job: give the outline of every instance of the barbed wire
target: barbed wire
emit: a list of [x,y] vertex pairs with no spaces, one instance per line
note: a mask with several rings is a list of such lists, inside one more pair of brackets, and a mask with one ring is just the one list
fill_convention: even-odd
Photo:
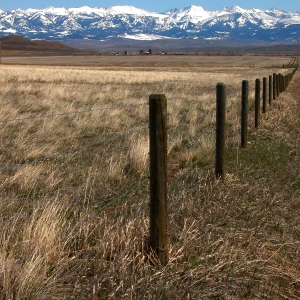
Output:
[[[100,212],[103,211],[110,206],[115,203],[120,199],[138,188],[148,180],[149,179],[144,179],[143,181],[126,190],[125,192],[110,199],[107,203],[96,210],[92,214],[76,223],[75,225],[54,238],[51,242],[55,241],[56,240],[62,237],[67,234],[73,230],[78,226],[84,222],[88,220],[95,215]],[[3,269],[0,273],[0,276],[9,271],[19,264],[24,263],[27,259],[31,257],[35,254],[44,249],[50,242],[48,242],[39,247],[38,249],[30,253],[26,256],[18,260],[13,264],[7,268]]]
[[118,258],[120,259],[114,261],[108,269],[98,277],[93,282],[88,288],[86,291],[81,294],[79,300],[81,300],[85,299],[85,298],[92,288],[100,282],[100,280],[110,272],[113,266],[114,266],[121,261],[122,258]]
[[129,190],[127,190],[122,194],[114,197],[107,203],[103,206],[99,208],[93,213],[91,214],[87,217],[83,219],[78,222],[72,227],[56,236],[49,242],[44,244],[36,250],[35,250],[26,256],[20,259],[15,263],[9,267],[5,269],[0,272],[0,276],[5,273],[11,270],[17,265],[25,262],[26,260],[45,248],[45,247],[59,238],[63,237],[65,235],[73,230],[82,223],[90,219],[98,213],[105,210],[107,208],[118,201],[118,200],[122,198],[131,192],[135,190],[140,187],[143,183],[147,181],[149,179],[144,179],[141,183],[136,185]]
[[[89,182],[109,175],[110,173],[111,175],[111,171],[107,171],[109,172],[102,173],[100,174],[87,179],[87,181],[79,186],[73,187],[64,192],[57,195],[48,200],[46,200],[41,203],[26,210],[16,214],[13,216],[1,222],[0,221],[0,225],[14,220],[21,216],[22,216],[36,209],[43,207],[49,203],[53,201],[58,198],[60,198],[66,195],[83,187],[87,185],[88,185]],[[141,155],[134,157],[137,158],[141,158],[149,155],[148,153],[146,154]],[[133,166],[130,168],[132,169],[135,167]],[[126,171],[128,172],[132,171],[130,170]]]
[[[197,139],[196,141],[192,142],[188,141],[185,145],[181,146],[180,151],[181,152],[175,152],[171,154],[168,154],[167,159],[168,157],[168,165],[170,165],[175,162],[181,157],[183,152],[187,150],[197,149],[195,148],[200,145],[201,145],[202,141],[201,139]],[[171,161],[169,160],[172,159]]]
[[[96,252],[96,250],[100,249],[100,247],[106,243],[111,239],[112,235],[111,233],[107,238],[98,243],[95,248],[88,252],[84,257],[80,259],[78,263],[77,263],[72,267],[64,274],[59,278],[57,279],[39,294],[35,299],[37,300],[39,299],[52,288],[60,281],[70,274],[87,260],[92,254]],[[143,184],[146,180],[143,181],[143,182],[139,184],[134,186],[130,191],[127,191],[128,194],[131,191],[136,189]],[[114,236],[118,234],[123,228],[123,226],[119,226],[115,232],[114,231]],[[142,201],[139,206],[141,209],[143,202],[143,201]],[[133,218],[136,219],[138,214]],[[119,198],[124,195],[121,195]],[[138,213],[140,213],[139,210]]]
[[[168,190],[170,190],[182,177],[187,175],[188,174],[193,171],[194,167],[197,166],[197,165],[200,160],[201,159],[199,159],[195,161],[179,175],[173,180],[171,184],[168,185]],[[177,202],[175,201],[171,202],[173,203],[169,203],[168,209],[169,211],[173,209]],[[185,190],[187,190],[198,180],[197,178],[195,179],[185,187]],[[178,212],[178,210],[176,210],[174,214],[173,212],[173,218],[169,218],[170,224],[174,223],[174,217]]]
[[136,104],[120,106],[106,107],[102,108],[85,110],[70,112],[56,113],[44,115],[34,116],[20,118],[10,119],[0,119],[0,123],[6,123],[18,121],[23,121],[27,120],[40,119],[53,117],[60,116],[72,115],[77,114],[94,112],[99,111],[112,110],[117,109],[121,109],[135,107],[144,106],[148,104],[149,103],[144,103],[140,104]]
[[171,126],[170,124],[168,128],[167,129],[167,133],[169,134],[174,132],[176,133],[181,132],[180,129],[181,128],[189,129],[188,128],[189,124],[180,124],[180,125],[169,127]]
[[[82,297],[85,297],[94,286],[100,282],[100,281],[105,275],[109,273],[109,272],[112,268],[114,266],[119,262],[121,261],[122,257],[118,258],[120,259],[114,261],[109,268],[92,282],[92,283],[88,288],[88,289],[81,294],[79,300],[85,299]],[[145,211],[147,206],[144,205],[144,201],[141,201],[140,205],[139,203],[139,207],[136,214],[135,215],[132,219],[137,219],[138,216],[141,212],[141,207],[143,212],[144,211]],[[147,199],[149,200],[149,196]]]
[[39,204],[28,209],[17,214],[16,214],[10,218],[5,220],[0,223],[0,225],[8,222],[12,221],[20,216],[24,215],[34,210],[42,207],[53,201],[58,198],[60,198],[87,185],[90,180],[94,180],[102,177],[107,176],[112,172],[110,171],[105,173],[100,174],[88,179],[86,182],[78,186],[74,187],[73,187],[62,193],[60,193],[54,197],[48,200],[46,200]]
[[36,159],[27,161],[23,163],[13,165],[3,168],[0,169],[0,173],[7,171],[9,171],[20,168],[26,165],[29,165],[45,161],[49,159],[64,155],[65,155],[76,152],[95,146],[112,141],[113,141],[124,138],[131,134],[133,134],[139,132],[141,128],[142,130],[145,126],[139,126],[137,130],[129,132],[125,134],[123,134],[109,138],[91,143],[89,144],[65,150],[51,154],[51,155]]
[[85,185],[85,184],[80,186],[74,187],[68,190],[63,193],[59,194],[56,196],[51,198],[51,199],[43,201],[43,202],[26,210],[16,214],[13,216],[1,222],[0,225],[6,223],[13,221],[18,218],[34,210],[42,207],[53,201],[58,198],[62,197],[76,190]]
[[200,158],[194,161],[186,168],[185,168],[183,172],[179,175],[168,185],[168,189],[169,189],[174,186],[176,182],[178,182],[179,179],[185,175],[195,167],[201,159]]
[[116,196],[109,200],[106,204],[99,208],[94,211],[95,212],[90,214],[90,215],[76,223],[75,225],[65,232],[57,237],[58,238],[59,238],[65,235],[69,232],[73,230],[78,226],[84,222],[88,220],[92,217],[96,215],[96,213],[98,213],[105,210],[107,208],[118,201],[118,200],[127,195],[131,192],[135,190],[147,181],[149,179],[144,179],[143,181],[135,185],[129,189],[128,189],[118,196]]

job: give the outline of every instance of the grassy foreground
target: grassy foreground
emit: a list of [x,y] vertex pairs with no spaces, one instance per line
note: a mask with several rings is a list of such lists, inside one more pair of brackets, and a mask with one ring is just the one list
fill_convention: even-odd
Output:
[[[300,299],[300,278],[299,255],[300,232],[299,217],[300,202],[299,187],[300,183],[299,168],[300,99],[298,95],[300,76],[297,72],[289,87],[262,118],[261,125],[256,131],[253,127],[253,104],[250,105],[250,143],[247,149],[239,149],[239,110],[241,80],[249,78],[252,101],[254,78],[285,70],[234,68],[229,71],[221,68],[209,69],[174,70],[96,69],[1,66],[0,88],[1,104],[1,121],[68,112],[91,110],[87,113],[5,122],[1,123],[1,174],[0,299]],[[149,220],[148,215],[148,108],[146,104],[148,94],[162,91],[168,97],[169,127],[169,264],[164,267],[156,265],[147,248]],[[224,183],[215,180],[213,170],[215,86],[218,81],[228,82],[228,126],[226,179]]]

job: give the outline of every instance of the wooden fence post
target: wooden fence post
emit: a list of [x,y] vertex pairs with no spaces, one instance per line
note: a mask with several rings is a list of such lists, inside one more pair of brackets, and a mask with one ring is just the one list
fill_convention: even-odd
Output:
[[276,100],[277,96],[277,92],[276,81],[276,73],[273,73],[273,100]]
[[167,101],[166,96],[162,94],[152,94],[149,98],[149,116],[150,138],[150,248],[156,253],[157,257],[162,265],[167,264],[168,260],[167,237],[167,218],[168,220],[167,211],[167,173],[166,169],[167,151]]
[[272,105],[273,93],[273,86],[272,79],[272,75],[269,75],[269,103],[270,107]]
[[276,74],[276,94],[278,99],[279,93],[280,95],[279,88],[279,82],[280,82],[279,78],[279,74]]
[[263,113],[266,113],[267,111],[267,77],[263,77]]
[[259,126],[260,118],[260,88],[261,90],[260,84],[260,80],[258,77],[255,82],[255,127],[257,128]]
[[218,83],[216,87],[216,154],[215,171],[215,175],[217,179],[224,179],[224,160],[225,154],[224,156],[225,146],[225,135],[226,113],[226,85],[223,83]]
[[279,74],[279,93],[280,95],[283,91],[283,76],[280,72]]
[[248,80],[243,80],[242,83],[242,101],[241,120],[241,146],[242,148],[246,148],[247,147],[248,137],[248,102],[249,88],[249,84]]

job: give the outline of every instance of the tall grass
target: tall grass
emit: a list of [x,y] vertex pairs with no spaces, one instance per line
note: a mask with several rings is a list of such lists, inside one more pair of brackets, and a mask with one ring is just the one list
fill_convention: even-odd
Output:
[[[180,68],[141,69],[123,68],[109,68],[6,66],[0,68],[0,121],[36,117],[41,118],[1,122],[1,195],[0,204],[2,228],[0,236],[0,299],[7,299],[200,299],[236,299],[288,295],[296,298],[299,272],[286,255],[284,266],[280,256],[283,250],[296,251],[298,244],[293,240],[284,240],[281,221],[277,220],[273,225],[266,225],[262,220],[272,214],[264,212],[281,200],[266,187],[262,190],[258,182],[253,185],[243,179],[251,170],[233,173],[242,162],[241,153],[234,152],[226,185],[215,181],[213,175],[215,112],[215,85],[221,81],[227,83],[228,97],[228,145],[230,149],[238,149],[241,82],[244,78],[250,80],[250,90],[254,90],[255,78],[286,70],[236,68],[229,69],[191,68],[185,71]],[[148,250],[148,105],[148,96],[153,93],[165,93],[168,100],[168,165],[170,213],[169,240],[169,264],[165,267],[158,267]],[[275,104],[274,109],[286,111],[290,106],[280,101]],[[271,127],[278,121],[268,114],[266,124]],[[48,115],[70,112],[79,113],[44,117]],[[288,278],[292,278],[292,288],[288,290]],[[293,174],[295,183],[299,185],[299,176]],[[272,271],[279,273],[277,277],[269,276]],[[257,197],[266,197],[262,204]],[[259,189],[258,195],[253,194],[253,189]]]

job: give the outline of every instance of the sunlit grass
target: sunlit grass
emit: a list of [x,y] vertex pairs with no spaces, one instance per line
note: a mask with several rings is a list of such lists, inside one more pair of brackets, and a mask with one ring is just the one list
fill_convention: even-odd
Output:
[[[239,125],[241,81],[248,78],[252,92],[255,78],[289,70],[242,68],[170,68],[150,69],[65,67],[15,66],[2,65],[0,71],[0,121],[36,117],[36,119],[17,120],[1,123],[1,197],[0,202],[2,229],[0,237],[0,287],[0,299],[223,299],[280,298],[284,293],[291,299],[300,295],[296,284],[300,276],[297,267],[292,265],[298,248],[299,230],[292,207],[298,208],[299,175],[285,168],[290,161],[285,155],[288,150],[296,157],[299,153],[297,143],[289,143],[283,124],[299,134],[299,124],[291,120],[298,100],[287,94],[273,105],[274,116],[270,113],[263,117],[264,128],[254,132],[253,114],[250,114],[249,125],[254,153],[239,150]],[[169,241],[169,265],[160,268],[149,262],[147,243],[149,223],[148,210],[149,143],[148,132],[148,98],[151,93],[165,93],[168,100],[168,119]],[[217,82],[227,83],[227,156],[229,160],[226,183],[214,181],[215,112],[215,89]],[[293,191],[287,195],[281,182],[287,183],[282,170],[288,171]],[[272,173],[278,166],[279,170],[272,187]],[[288,291],[289,280],[295,283]],[[277,147],[272,146],[274,133]],[[285,207],[287,197],[292,203]],[[289,229],[289,217],[294,229]],[[255,94],[250,91],[250,102]],[[271,273],[276,268],[277,278]],[[261,163],[255,175],[253,170]],[[69,112],[91,111],[73,114]]]

